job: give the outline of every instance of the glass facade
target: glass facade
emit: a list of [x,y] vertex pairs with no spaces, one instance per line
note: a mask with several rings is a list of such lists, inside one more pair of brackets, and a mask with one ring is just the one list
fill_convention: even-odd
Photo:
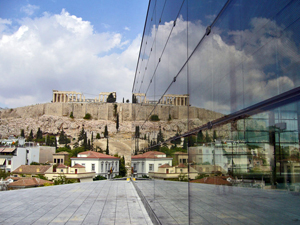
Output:
[[[133,96],[133,104],[132,109],[134,117],[133,128],[135,132],[132,154],[136,155],[150,151],[166,152],[166,157],[172,157],[172,165],[166,170],[155,171],[151,174],[144,173],[154,179],[137,183],[152,211],[156,220],[163,224],[283,224],[300,220],[300,214],[296,208],[300,206],[300,154],[299,150],[300,108],[300,1],[262,0],[228,0],[210,1],[188,0],[168,0],[162,1],[150,0],[148,9],[132,92]],[[170,175],[172,170],[177,177]]]

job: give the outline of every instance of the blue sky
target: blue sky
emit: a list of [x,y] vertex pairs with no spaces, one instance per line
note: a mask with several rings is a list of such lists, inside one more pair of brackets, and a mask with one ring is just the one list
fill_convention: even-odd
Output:
[[83,93],[86,98],[95,98],[101,92],[117,91],[117,101],[121,102],[123,98],[130,99],[131,91],[138,54],[148,6],[148,0],[127,0],[107,1],[99,0],[81,1],[75,0],[69,1],[57,0],[47,1],[29,0],[25,1],[9,0],[11,1],[0,1],[0,107],[16,107],[52,101],[52,90],[71,91],[78,91]]

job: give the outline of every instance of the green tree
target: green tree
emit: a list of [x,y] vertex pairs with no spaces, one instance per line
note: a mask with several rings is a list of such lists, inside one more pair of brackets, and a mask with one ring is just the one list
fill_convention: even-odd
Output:
[[206,135],[205,140],[206,143],[210,143],[211,141],[211,139],[208,133],[208,131],[206,131]]
[[81,147],[86,151],[88,148],[88,142],[86,132],[84,133],[83,142],[81,143]]
[[106,124],[105,126],[104,137],[107,138],[108,136],[108,129]]
[[116,99],[113,95],[113,93],[110,93],[107,98],[107,102],[109,103],[113,103],[116,102]]
[[30,132],[30,133],[27,139],[28,142],[33,141],[33,133],[32,128]]
[[62,130],[59,137],[59,143],[62,144],[66,144],[66,146],[69,142],[70,144],[70,139],[68,139],[63,129]]
[[136,96],[133,94],[132,95],[132,102],[133,104],[138,103],[137,100]]
[[217,139],[217,137],[218,139],[217,134],[215,129],[213,132],[213,141]]
[[87,150],[91,150],[91,143],[90,139],[88,139],[87,148]]
[[72,118],[74,118],[73,114],[73,110],[70,114],[70,118],[74,119]]
[[93,144],[94,140],[93,136],[93,132],[92,131],[91,138],[91,150],[95,149],[94,148]]
[[84,127],[82,127],[82,129],[78,137],[78,141],[80,141],[84,139],[85,133]]
[[40,128],[39,127],[36,135],[36,140],[38,141],[42,139],[43,139],[43,135],[42,132]]
[[101,138],[99,133],[97,133],[96,138],[96,139],[100,139]]
[[119,168],[119,175],[123,177],[127,175],[127,170],[125,166],[125,160],[124,155],[121,159],[120,157]]
[[197,134],[197,143],[203,143],[204,141],[204,136],[201,129]]
[[160,120],[158,116],[159,115],[154,114],[150,116],[150,121],[159,121]]
[[163,134],[160,128],[158,135],[157,133],[157,143],[164,142]]
[[117,114],[116,125],[116,129],[118,133],[119,127],[119,114]]
[[55,146],[56,137],[52,135],[47,135],[46,138],[46,145],[49,146]]
[[86,113],[84,117],[83,118],[83,119],[90,120],[92,117],[90,113]]
[[1,178],[5,179],[6,177],[10,176],[10,173],[5,171],[6,170],[0,169],[0,180]]
[[25,138],[25,136],[24,129],[21,129],[21,133],[20,136],[24,138]]
[[115,118],[117,115],[117,104],[114,104],[114,114],[113,114]]
[[176,144],[174,145],[176,146],[181,144],[181,138],[179,137],[179,133],[177,132],[175,136],[175,139],[171,141],[172,144]]
[[109,155],[109,146],[108,137],[107,140],[107,145],[106,150],[106,154]]

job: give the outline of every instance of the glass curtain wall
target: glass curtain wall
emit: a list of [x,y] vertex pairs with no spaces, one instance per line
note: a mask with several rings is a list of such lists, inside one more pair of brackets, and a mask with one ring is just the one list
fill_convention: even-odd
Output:
[[[148,153],[141,161],[136,160],[132,170],[134,176],[153,178],[136,184],[144,194],[156,217],[163,224],[197,224],[268,223],[272,221],[280,224],[297,219],[300,215],[292,209],[295,200],[289,202],[290,196],[295,197],[300,191],[299,114],[300,76],[300,31],[300,1],[261,0],[230,0],[210,1],[188,0],[150,0],[132,92],[133,100],[132,111],[134,116],[133,127],[135,131],[132,148],[132,156]],[[289,203],[291,208],[280,209]],[[270,204],[279,206],[271,208]]]

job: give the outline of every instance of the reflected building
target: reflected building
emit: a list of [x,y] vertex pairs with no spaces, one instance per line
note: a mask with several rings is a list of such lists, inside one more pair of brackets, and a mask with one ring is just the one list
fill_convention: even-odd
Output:
[[[266,194],[265,189],[273,191],[300,192],[300,153],[299,149],[300,133],[300,27],[299,1],[281,1],[277,0],[257,1],[234,0],[206,1],[189,0],[167,1],[150,0],[149,3],[132,92],[142,97],[153,104],[143,104],[148,110],[140,109],[136,111],[133,127],[140,126],[140,130],[144,130],[146,122],[161,109],[163,104],[180,105],[180,116],[167,122],[170,127],[183,124],[171,139],[163,127],[154,128],[150,131],[157,134],[161,130],[164,140],[157,137],[157,141],[139,152],[146,152],[153,149],[166,153],[168,157],[178,158],[175,153],[181,151],[187,154],[188,173],[195,170],[199,174],[194,179],[189,176],[189,182],[179,184],[188,200],[183,210],[187,215],[180,224],[199,224],[203,215],[203,209],[198,203],[209,195],[201,191],[196,181],[209,177],[209,183],[202,182],[202,185],[212,185],[215,176],[215,186],[219,186],[221,180],[229,177],[229,182],[238,189],[229,189],[238,196],[239,191],[244,187],[260,188],[262,195]],[[180,186],[175,183],[158,181],[154,179],[150,199],[157,208],[161,203],[158,196],[163,184],[169,191]],[[228,216],[226,220],[216,216],[204,221],[212,223],[229,223],[236,215]],[[218,213],[219,207],[218,197],[211,194],[211,209]],[[148,113],[144,121],[138,120],[139,114]],[[250,203],[259,201],[254,193]],[[259,218],[248,218],[262,224]],[[185,100],[179,100],[178,96],[187,96]],[[210,190],[220,190],[210,186]],[[200,114],[206,109],[207,114]],[[159,170],[166,171],[166,167]],[[281,223],[288,223],[283,219]],[[174,219],[176,224],[179,220]]]

